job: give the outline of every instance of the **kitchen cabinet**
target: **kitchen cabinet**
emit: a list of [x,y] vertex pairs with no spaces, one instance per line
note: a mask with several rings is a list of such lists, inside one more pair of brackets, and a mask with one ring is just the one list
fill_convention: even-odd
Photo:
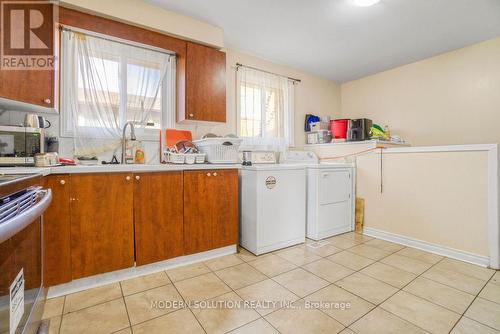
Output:
[[51,286],[71,281],[71,270],[70,219],[70,175],[52,175],[44,178],[44,188],[52,189],[53,200],[43,215],[44,263],[44,282],[45,286]]
[[205,171],[188,171],[184,172],[184,230],[185,250],[186,254],[190,254],[209,250],[235,244],[237,243],[238,227],[238,171],[234,170],[217,170],[215,171],[207,170]]
[[178,121],[188,120],[222,122],[226,122],[226,57],[225,53],[212,48],[194,43],[188,42],[186,54],[185,110],[179,110]]
[[79,278],[134,266],[134,248],[133,195],[134,185],[132,173],[104,173],[102,174],[71,174],[71,193],[70,197],[71,223],[71,257],[72,279]]
[[134,175],[134,198],[135,252],[137,265],[142,265],[180,256],[184,254],[183,209],[183,177],[182,172],[170,172],[166,173],[143,173]]

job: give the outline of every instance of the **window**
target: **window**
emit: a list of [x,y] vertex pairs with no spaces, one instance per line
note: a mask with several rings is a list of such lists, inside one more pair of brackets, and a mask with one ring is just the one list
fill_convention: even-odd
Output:
[[237,107],[238,111],[238,135],[246,139],[246,143],[249,145],[293,146],[293,108],[294,86],[292,82],[286,78],[268,73],[244,67],[239,67],[237,74],[238,103]]
[[61,107],[62,135],[70,137],[117,139],[121,138],[121,130],[126,122],[134,121],[141,139],[158,139],[158,129],[174,126],[175,120],[175,56],[163,51],[115,40],[111,40],[104,36],[89,35],[63,29],[62,40],[62,86]]

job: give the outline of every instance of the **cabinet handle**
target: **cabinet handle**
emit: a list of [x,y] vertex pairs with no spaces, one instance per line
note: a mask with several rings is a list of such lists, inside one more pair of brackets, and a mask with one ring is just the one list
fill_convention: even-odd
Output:
[[135,179],[139,181],[140,180],[140,176],[138,175],[134,177],[136,178]]
[[190,118],[193,118],[194,116],[193,112],[192,114],[191,112],[189,115]]
[[130,176],[126,176],[125,180],[126,179],[128,181],[132,180],[131,179],[131,177]]
[[213,174],[213,176],[217,176],[218,175],[215,171]]
[[66,181],[64,180],[60,180],[60,184],[63,185],[65,185]]
[[47,104],[51,104],[51,99],[47,98],[48,99],[44,99],[44,103]]
[[210,177],[211,175],[211,173],[207,173],[207,176]]

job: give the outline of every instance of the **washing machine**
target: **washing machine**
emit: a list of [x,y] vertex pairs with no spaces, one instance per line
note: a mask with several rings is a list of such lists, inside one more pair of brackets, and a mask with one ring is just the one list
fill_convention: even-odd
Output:
[[255,164],[251,166],[243,166],[240,172],[240,245],[254,254],[259,255],[305,242],[306,232],[306,169],[307,161],[303,160],[301,154],[296,154],[292,151],[280,154],[280,164]]

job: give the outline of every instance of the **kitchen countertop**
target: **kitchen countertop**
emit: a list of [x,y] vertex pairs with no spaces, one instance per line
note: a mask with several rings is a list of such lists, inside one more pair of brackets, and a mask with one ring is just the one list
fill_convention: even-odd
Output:
[[86,166],[82,165],[72,166],[44,167],[0,167],[0,173],[9,174],[26,174],[30,173],[43,175],[44,176],[52,174],[94,173],[132,172],[150,172],[196,170],[232,169],[241,169],[241,164],[195,164],[191,165],[183,164],[157,164],[153,165],[141,164],[119,164],[117,165],[104,165]]

